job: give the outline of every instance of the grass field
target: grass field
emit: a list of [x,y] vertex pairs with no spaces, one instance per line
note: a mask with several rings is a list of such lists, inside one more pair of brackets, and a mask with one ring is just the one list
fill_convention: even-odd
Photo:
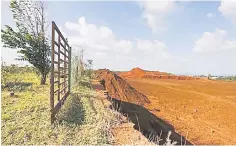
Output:
[[[2,89],[1,97],[2,101],[1,105],[2,107],[2,124],[1,131],[2,129],[1,143],[5,145],[14,144],[82,144],[80,145],[89,144],[112,144],[112,137],[109,131],[110,127],[118,121],[115,113],[105,109],[101,101],[96,98],[96,94],[92,89],[82,86],[73,87],[71,95],[67,99],[65,104],[58,114],[56,123],[54,128],[51,127],[50,118],[49,89],[49,85],[39,85],[40,78],[33,72],[18,73],[16,72],[7,77],[7,81],[13,81],[18,80],[13,85],[14,88],[7,87]],[[11,97],[9,94],[11,90],[14,90],[15,96]]]
[[128,82],[139,91],[147,96],[151,103],[151,104],[145,106],[155,114],[168,122],[175,127],[175,130],[195,144],[236,144],[236,139],[235,141],[236,133],[235,134],[236,129],[236,82],[213,81],[201,80],[162,80],[140,79],[128,79]]

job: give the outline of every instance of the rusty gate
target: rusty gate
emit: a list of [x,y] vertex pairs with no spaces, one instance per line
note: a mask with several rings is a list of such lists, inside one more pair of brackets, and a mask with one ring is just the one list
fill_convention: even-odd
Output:
[[[51,53],[51,67],[50,88],[50,103],[51,111],[50,109],[51,115],[51,122],[52,124],[55,120],[55,116],[61,107],[64,103],[66,99],[69,95],[70,94],[71,78],[71,48],[68,43],[67,39],[65,39],[57,26],[53,20],[52,22],[52,32]],[[55,96],[57,97],[55,101]]]

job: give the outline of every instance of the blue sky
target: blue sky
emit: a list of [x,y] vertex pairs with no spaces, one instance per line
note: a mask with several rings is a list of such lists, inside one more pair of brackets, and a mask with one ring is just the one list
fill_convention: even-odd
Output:
[[[85,2],[75,1],[71,2],[61,1],[45,1],[48,17],[48,21],[55,21],[69,41],[72,46],[85,44],[85,58],[94,59],[94,68],[108,68],[114,70],[129,70],[136,66],[150,70],[157,70],[170,72],[178,74],[202,74],[229,75],[236,74],[236,1],[214,1],[208,2],[180,1],[150,2],[146,1],[142,2]],[[2,2],[1,16],[1,27],[6,24],[13,26],[15,25],[8,7],[9,2]],[[6,48],[1,49],[3,59],[8,63],[20,63],[15,61],[16,55],[15,51]],[[73,55],[78,54],[78,48],[75,48]]]

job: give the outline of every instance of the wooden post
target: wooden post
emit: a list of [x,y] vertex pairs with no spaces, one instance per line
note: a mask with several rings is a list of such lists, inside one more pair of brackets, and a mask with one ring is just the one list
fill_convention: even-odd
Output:
[[54,23],[52,20],[52,35],[51,50],[52,48],[51,55],[51,67],[50,86],[51,84],[50,89],[50,105],[51,111],[50,109],[51,113],[51,123],[53,123],[55,118],[54,115],[54,110],[53,112],[54,106],[54,46],[55,32]]
[[60,88],[61,90],[60,85],[60,44],[61,38],[60,40],[60,35],[58,35],[58,45],[59,43],[58,48],[58,101],[60,101]]
[[63,73],[64,71],[63,82],[63,88],[64,86],[63,94],[67,93],[66,92],[66,87],[65,89],[66,85],[66,80],[67,74],[66,76],[67,72],[67,68],[66,70],[67,66],[66,68],[67,65],[66,60],[66,55],[65,57],[66,53],[66,48],[67,46],[65,41],[64,43],[64,48],[65,46],[64,51],[64,64],[63,68],[64,66]]
[[69,52],[68,56],[69,58],[68,59],[69,65],[68,69],[69,67],[69,75],[68,82],[69,86],[68,84],[69,87],[68,89],[70,94],[71,89],[71,58],[72,50],[70,46],[69,48]]

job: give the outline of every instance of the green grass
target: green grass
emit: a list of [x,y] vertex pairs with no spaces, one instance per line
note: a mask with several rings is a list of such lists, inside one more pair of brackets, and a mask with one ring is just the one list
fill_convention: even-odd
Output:
[[[2,105],[2,124],[1,131],[2,129],[1,143],[5,145],[12,144],[82,144],[80,145],[89,144],[112,144],[112,137],[109,130],[113,125],[117,123],[117,114],[105,108],[102,103],[97,97],[96,93],[92,89],[82,86],[73,87],[71,95],[67,99],[61,110],[59,112],[57,116],[57,121],[53,129],[50,123],[50,118],[49,89],[49,85],[39,85],[40,78],[34,73],[24,73],[19,74],[15,73],[8,77],[8,81],[12,78],[20,78],[22,83],[33,83],[19,90],[15,89],[4,88],[1,93]],[[15,97],[9,97],[9,91],[15,90]],[[20,88],[26,84],[19,84]]]

